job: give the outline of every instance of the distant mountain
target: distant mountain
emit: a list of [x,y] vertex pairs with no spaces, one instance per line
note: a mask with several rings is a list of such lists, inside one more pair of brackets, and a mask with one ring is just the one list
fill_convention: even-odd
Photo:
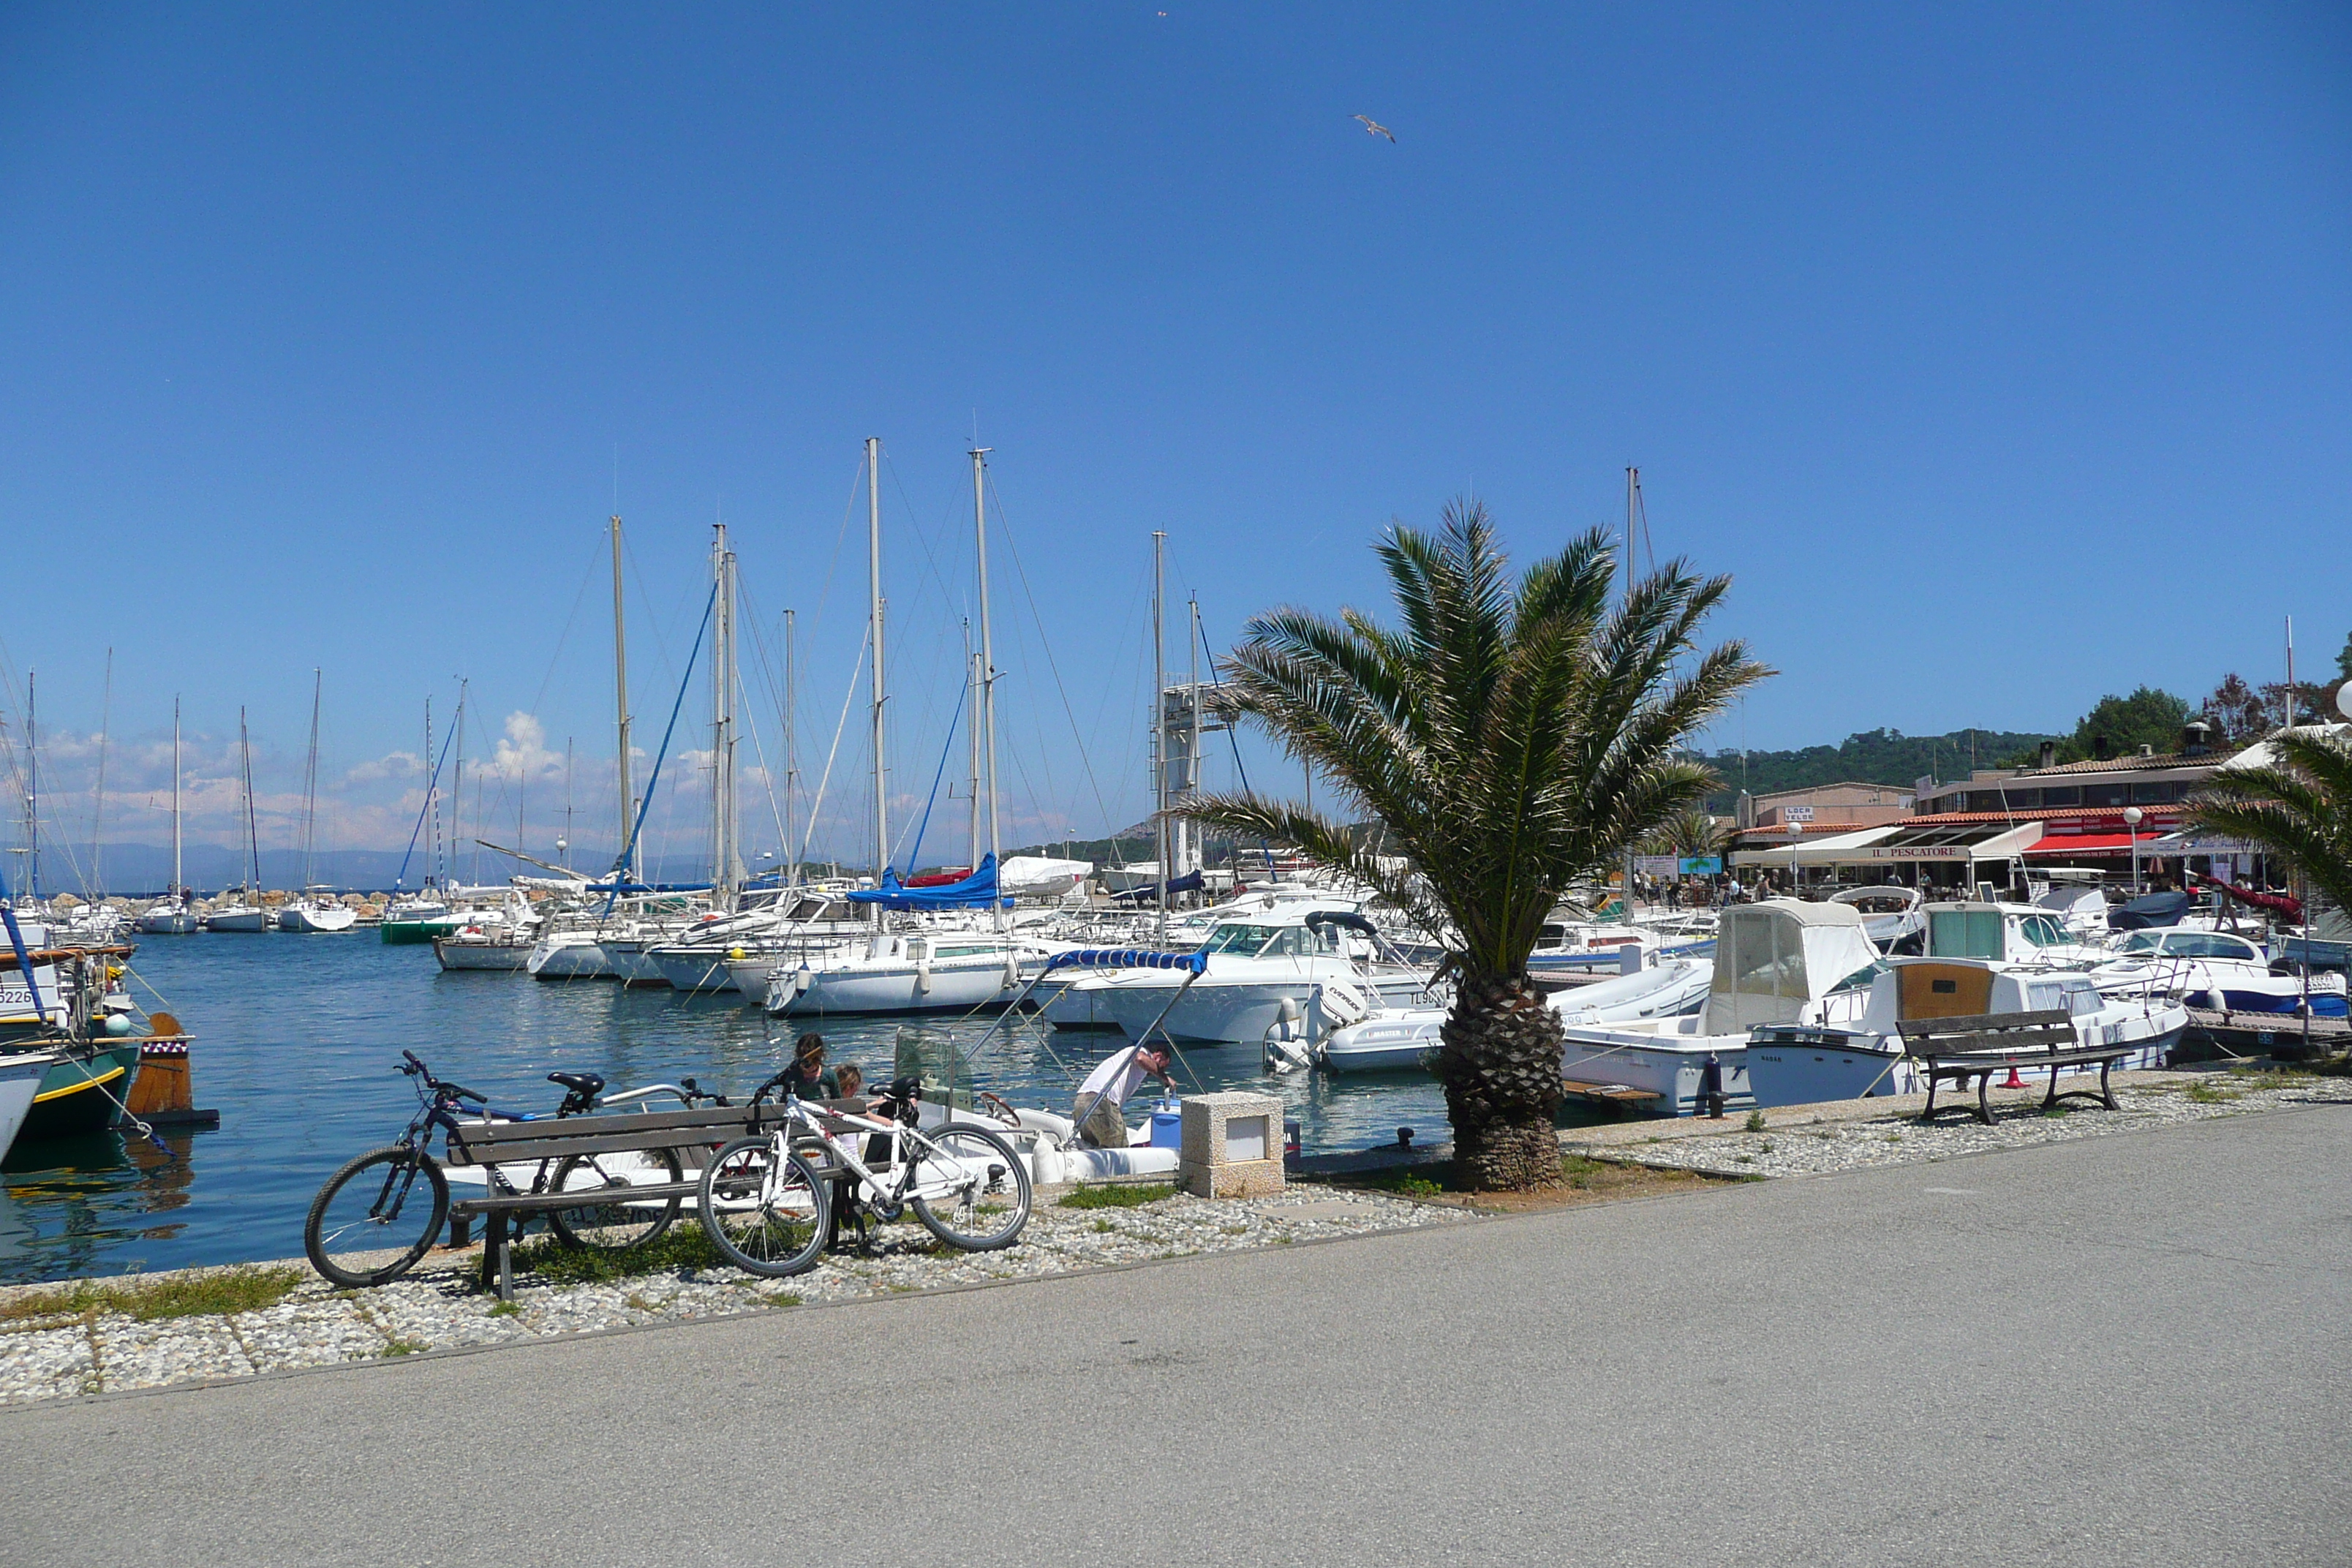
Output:
[[[1964,776],[1969,768],[1972,745],[1975,767],[1990,767],[2062,736],[2039,733],[1967,729],[1938,736],[1906,736],[1897,731],[1882,729],[1851,735],[1837,746],[1823,745],[1786,751],[1750,751],[1745,755],[1745,789],[1753,795],[1848,781],[1910,787],[1922,775],[1948,779]],[[1705,757],[1725,785],[1707,799],[1708,809],[1718,815],[1731,815],[1743,781],[1742,753],[1727,749]]]

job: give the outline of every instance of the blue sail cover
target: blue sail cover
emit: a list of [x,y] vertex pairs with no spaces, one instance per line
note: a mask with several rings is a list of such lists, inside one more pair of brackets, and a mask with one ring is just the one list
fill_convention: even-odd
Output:
[[[893,868],[886,868],[879,889],[851,891],[846,897],[854,902],[879,904],[887,909],[900,912],[988,907],[998,896],[998,875],[995,857],[991,853],[971,875],[953,884],[911,889],[904,887]],[[1003,899],[1004,907],[1012,907],[1012,899]]]
[[1205,972],[1207,956],[1203,952],[1175,952],[1136,949],[1085,950],[1069,950],[1051,956],[1045,966],[1049,970],[1059,967],[1161,969],[1185,969],[1198,974]]

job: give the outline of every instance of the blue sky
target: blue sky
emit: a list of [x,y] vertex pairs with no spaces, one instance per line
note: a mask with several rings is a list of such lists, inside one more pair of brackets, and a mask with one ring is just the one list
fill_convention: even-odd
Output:
[[[800,10],[8,7],[0,13],[0,624],[13,734],[27,667],[38,668],[60,822],[88,810],[106,647],[115,649],[108,810],[124,837],[156,839],[173,694],[187,702],[201,834],[226,834],[237,704],[251,707],[270,838],[298,790],[312,668],[325,671],[329,836],[368,845],[404,838],[425,696],[443,717],[463,675],[492,742],[542,839],[570,736],[583,822],[610,818],[609,586],[592,576],[607,511],[628,518],[638,736],[659,727],[701,606],[709,522],[729,521],[767,638],[787,605],[801,620],[803,768],[818,772],[859,644],[863,549],[842,531],[864,437],[883,437],[898,716],[893,795],[926,795],[958,680],[975,420],[1026,578],[998,563],[1012,816],[1085,834],[1141,816],[1148,531],[1169,531],[1171,592],[1195,592],[1218,645],[1270,604],[1378,603],[1369,540],[1475,490],[1524,555],[1622,516],[1623,466],[1641,466],[1655,544],[1737,578],[1719,622],[1781,670],[1712,741],[1791,746],[1867,729],[2063,728],[2105,690],[2277,677],[2282,616],[2321,667],[2352,627],[2352,22],[2315,6],[1265,8],[1134,6]],[[853,719],[829,803],[849,844],[866,797]]]

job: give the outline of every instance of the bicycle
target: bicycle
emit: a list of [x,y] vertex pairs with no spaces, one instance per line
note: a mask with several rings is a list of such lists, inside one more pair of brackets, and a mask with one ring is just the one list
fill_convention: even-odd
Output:
[[[927,1134],[917,1128],[920,1079],[899,1078],[879,1097],[877,1116],[833,1111],[822,1118],[800,1100],[784,1073],[757,1089],[750,1104],[758,1108],[781,1089],[783,1121],[771,1132],[736,1140],[721,1147],[704,1168],[698,1196],[699,1219],[715,1246],[735,1265],[751,1273],[783,1278],[812,1268],[835,1231],[835,1204],[841,1201],[864,1232],[867,1215],[887,1224],[911,1207],[919,1222],[940,1241],[963,1251],[993,1251],[1014,1244],[1031,1211],[1030,1173],[1021,1157],[996,1133],[971,1124],[950,1123]],[[883,1163],[896,1172],[887,1176],[865,1162],[852,1146],[861,1132]],[[802,1151],[819,1150],[832,1167],[822,1175]]]
[[[429,1149],[436,1130],[445,1137],[458,1125],[460,1112],[494,1121],[530,1121],[541,1118],[494,1110],[481,1093],[436,1078],[415,1053],[404,1050],[398,1071],[414,1080],[421,1108],[396,1142],[351,1160],[329,1178],[310,1205],[304,1226],[305,1254],[322,1278],[346,1288],[373,1287],[398,1279],[421,1259],[446,1223],[450,1201],[447,1177]],[[610,1192],[616,1195],[548,1213],[551,1228],[566,1246],[612,1252],[642,1246],[660,1237],[676,1218],[681,1199],[634,1201],[618,1195],[634,1186],[623,1163],[629,1156],[575,1154],[538,1163],[529,1193]],[[593,1073],[553,1072],[548,1079],[567,1090],[554,1120],[586,1114],[614,1103],[673,1094],[689,1109],[700,1103],[727,1104],[725,1097],[701,1092],[692,1078],[604,1096],[605,1079]],[[640,1151],[673,1184],[684,1181],[676,1150]],[[509,1194],[523,1191],[495,1165],[486,1172],[493,1191]]]

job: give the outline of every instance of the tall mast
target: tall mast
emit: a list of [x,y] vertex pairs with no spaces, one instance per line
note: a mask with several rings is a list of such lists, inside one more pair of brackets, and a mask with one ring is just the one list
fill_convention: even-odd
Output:
[[245,813],[247,816],[248,845],[247,889],[252,896],[257,897],[260,890],[257,857],[257,831],[252,785],[249,739],[246,710],[240,706],[240,740]]
[[427,825],[426,864],[428,868],[423,877],[424,885],[430,888],[434,883],[438,853],[438,791],[430,694],[425,700],[425,729],[421,769],[425,772],[424,815]]
[[104,693],[102,707],[101,734],[96,773],[96,788],[93,801],[90,889],[93,898],[103,898],[104,887],[101,868],[102,844],[102,816],[104,802],[104,784],[110,731],[111,649],[110,646],[106,651]]
[[[878,889],[890,857],[887,824],[885,706],[886,700],[885,607],[882,587],[881,543],[878,491],[879,438],[870,437],[866,440],[869,501],[869,563],[870,622],[873,658],[871,716],[876,842],[875,878]],[[880,903],[874,905],[877,926],[884,916]]]
[[37,731],[37,672],[28,668],[26,727],[27,763],[27,780],[26,789],[26,833],[27,855],[26,897],[37,901],[39,896]]
[[572,834],[572,793],[574,753],[573,737],[567,736],[565,784],[564,831],[557,847],[562,852],[562,863],[567,870],[571,868],[570,843]]
[[735,712],[736,661],[734,638],[735,556],[729,547],[725,524],[714,523],[713,564],[715,584],[713,660],[713,795],[712,879],[715,907],[731,908],[739,879],[734,768],[737,742]]
[[1152,622],[1154,663],[1153,697],[1153,771],[1154,774],[1157,874],[1157,930],[1164,940],[1167,921],[1169,864],[1168,787],[1163,620],[1165,531],[1154,531]]
[[299,897],[307,898],[311,885],[314,845],[316,774],[322,672],[314,667],[314,700],[310,731],[306,774],[302,858],[302,886]]
[[[1184,784],[1188,794],[1197,793],[1201,785],[1202,760],[1202,705],[1199,658],[1201,638],[1199,609],[1196,592],[1189,600],[1188,647],[1191,671],[1189,744]],[[1188,819],[1182,826],[1186,837],[1188,871],[1200,868],[1206,860],[1202,849],[1199,823]]]
[[796,784],[796,726],[795,611],[788,608],[783,612],[784,679],[785,709],[782,726],[785,768],[785,787],[783,807],[784,851],[788,858],[788,884],[799,883],[799,840],[794,833],[793,794]]
[[[988,802],[987,855],[997,859],[997,874],[1001,889],[1003,874],[1001,853],[993,689],[996,674],[993,666],[984,503],[985,457],[990,448],[974,448],[971,454],[973,460],[978,595],[981,627],[979,727],[982,736]],[[992,896],[992,922],[1001,930],[1003,923],[1003,899]]]
[[467,695],[468,681],[461,677],[460,694],[453,722],[455,727],[453,776],[450,823],[447,840],[448,860],[444,878],[445,890],[456,879],[457,861],[462,843],[462,798],[464,731],[467,714]]
[[965,695],[968,745],[968,851],[970,866],[977,869],[983,856],[980,815],[981,742],[979,708],[982,679],[972,642],[971,622],[969,616],[963,618],[964,670],[967,690]]
[[174,696],[174,769],[173,793],[173,859],[172,893],[176,899],[183,896],[183,851],[181,792],[182,786],[181,705],[179,695]]
[[[1634,531],[1640,496],[1638,468],[1630,465],[1626,469],[1627,488],[1627,504],[1625,531],[1625,603],[1630,605],[1633,594],[1635,575]],[[1629,924],[1633,921],[1634,911],[1634,846],[1629,841],[1623,848],[1623,873],[1622,920]]]
[[625,632],[622,520],[616,513],[610,518],[610,536],[613,571],[614,658],[618,761],[619,826],[614,869],[627,880],[638,880],[634,872],[639,851],[632,841],[634,800],[631,781],[631,721],[627,694]]

